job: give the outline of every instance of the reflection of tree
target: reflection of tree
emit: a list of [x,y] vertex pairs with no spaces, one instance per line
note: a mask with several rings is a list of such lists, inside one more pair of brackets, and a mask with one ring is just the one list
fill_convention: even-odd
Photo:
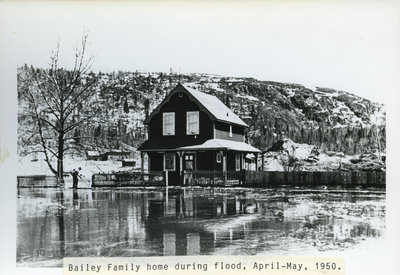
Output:
[[[230,245],[229,241],[235,244],[246,243],[245,247],[239,248],[239,252],[265,251],[271,249],[292,249],[290,242],[309,248],[314,245],[315,249],[324,250],[337,250],[349,247],[367,237],[380,237],[384,229],[368,222],[368,217],[376,217],[383,221],[384,217],[379,216],[379,210],[368,205],[358,204],[358,200],[351,204],[349,196],[357,196],[352,193],[341,196],[339,201],[330,201],[332,194],[303,195],[296,192],[274,191],[258,194],[246,191],[222,191],[217,189],[214,198],[210,198],[211,190],[184,190],[171,188],[169,196],[170,204],[176,210],[173,215],[164,216],[166,196],[160,192],[152,191],[138,192],[94,191],[78,190],[80,204],[76,208],[71,200],[76,195],[71,191],[53,193],[45,199],[58,202],[62,206],[68,206],[68,210],[60,208],[52,209],[46,216],[44,211],[40,213],[40,219],[36,219],[37,212],[26,223],[23,219],[17,223],[26,225],[18,235],[21,240],[30,240],[18,244],[17,261],[24,261],[24,254],[27,250],[35,257],[38,247],[41,254],[43,247],[50,258],[53,254],[58,258],[69,256],[144,256],[170,254],[182,255],[213,254]],[[47,234],[46,229],[57,234]],[[363,223],[358,219],[353,217],[363,218]]]
[[48,211],[45,211],[45,214],[43,223],[41,224],[40,233],[39,247],[37,252],[38,256],[37,254],[38,257],[42,256],[44,248],[43,247],[43,242],[46,235],[45,234],[47,226],[47,223]]
[[65,236],[64,217],[64,196],[63,192],[60,192],[60,196],[59,200],[60,206],[58,209],[58,221],[59,231],[60,251],[61,257],[64,257],[65,255]]

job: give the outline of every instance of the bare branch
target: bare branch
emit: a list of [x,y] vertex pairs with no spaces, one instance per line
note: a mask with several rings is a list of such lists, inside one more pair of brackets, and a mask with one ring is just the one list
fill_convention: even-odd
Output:
[[45,119],[41,117],[37,118],[51,126],[55,131],[59,133],[59,131],[60,133],[62,129],[58,128],[52,123],[46,119]]
[[76,48],[75,53],[74,69],[72,72],[70,84],[66,89],[66,91],[68,91],[67,95],[65,96],[65,100],[67,100],[71,95],[74,91],[78,84],[80,78],[89,71],[93,63],[93,56],[90,56],[88,60],[85,61],[84,58],[86,50],[86,47],[88,35],[89,34],[85,33],[82,39],[80,49]]
[[[59,63],[59,49],[60,43],[58,42],[56,47],[51,53],[49,63],[49,69],[43,70],[32,68],[19,71],[18,76],[18,85],[19,96],[25,99],[30,110],[21,115],[21,118],[31,121],[30,116],[32,117],[36,124],[34,128],[38,128],[37,132],[32,140],[36,145],[41,147],[40,151],[44,153],[45,159],[51,171],[55,174],[62,173],[63,167],[63,153],[74,148],[65,146],[64,142],[71,131],[95,115],[90,115],[76,123],[71,117],[75,110],[97,92],[93,87],[99,78],[99,75],[88,75],[90,69],[93,63],[93,56],[86,58],[87,42],[88,35],[86,32],[83,36],[79,46],[75,51],[73,71],[62,68]],[[53,137],[56,132],[58,136],[57,150],[48,145],[46,137],[49,136]],[[50,162],[53,157],[58,158],[57,169],[54,169]]]
[[93,138],[93,136],[77,136],[73,137],[68,137],[64,138],[64,141],[70,140],[78,138],[82,139],[83,137],[83,139],[86,138]]
[[[79,100],[76,104],[71,107],[75,100],[71,100],[69,104],[65,107],[65,114],[64,119],[68,118],[71,113],[83,102],[92,96],[96,93],[96,90],[93,90],[89,92]],[[94,83],[98,80],[97,76],[93,81],[87,84],[74,99],[78,100],[78,98],[86,92],[87,92],[89,88],[91,88]],[[67,109],[70,108],[69,110]]]
[[64,133],[67,133],[83,123],[84,122],[89,120],[91,119],[95,116],[94,114],[89,116],[88,116],[85,118],[81,120],[70,125],[64,129]]
[[[43,136],[41,121],[39,118],[39,115],[37,111],[37,106],[35,101],[33,97],[33,100],[34,108],[37,119],[39,134],[41,142],[42,148],[43,146],[45,156],[45,160],[48,165],[49,168],[56,176],[57,172],[52,166],[47,152],[48,149],[45,143]],[[54,151],[53,153],[50,149],[49,151],[54,155]]]
[[39,94],[41,94],[48,107],[53,113],[57,117],[56,112],[52,106],[51,105],[47,98],[48,96],[43,92],[45,92],[45,90],[52,99],[56,107],[59,107],[59,104],[55,96],[51,91],[51,89],[42,86],[41,82],[38,78],[37,74],[35,72],[31,72],[30,76],[29,78],[25,78],[21,76],[21,79],[29,83],[29,86],[35,90]]
[[75,149],[79,151],[76,147],[68,147],[64,148],[63,152],[66,152],[68,150]]

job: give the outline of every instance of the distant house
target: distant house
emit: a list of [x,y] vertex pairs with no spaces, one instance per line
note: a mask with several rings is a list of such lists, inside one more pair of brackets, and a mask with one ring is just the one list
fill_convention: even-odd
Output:
[[148,168],[149,172],[158,171],[168,171],[168,175],[171,181],[179,182],[186,173],[192,171],[239,171],[245,169],[257,169],[256,156],[262,151],[244,142],[244,131],[248,125],[216,97],[187,87],[179,83],[153,111],[144,122],[148,127],[148,139],[138,148],[142,156],[142,170],[143,166],[144,153],[148,156]]
[[86,156],[87,160],[101,160],[102,158],[102,156],[99,151],[92,150],[88,150],[87,152],[86,150]]
[[122,167],[135,167],[136,165],[136,161],[133,159],[123,159],[122,162]]
[[103,153],[102,156],[102,160],[113,160],[122,161],[127,158],[129,158],[132,152],[128,151],[118,150],[120,149],[113,149],[115,150],[110,150]]

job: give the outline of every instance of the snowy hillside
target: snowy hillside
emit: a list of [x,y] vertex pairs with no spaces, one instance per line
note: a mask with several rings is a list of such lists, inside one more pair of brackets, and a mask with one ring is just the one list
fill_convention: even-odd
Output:
[[[79,118],[94,116],[88,123],[77,129],[69,136],[69,144],[80,150],[81,154],[86,149],[100,149],[121,148],[122,144],[136,147],[146,139],[146,130],[142,121],[162,100],[169,91],[179,82],[203,92],[215,95],[219,98],[249,125],[246,136],[248,142],[262,150],[267,150],[276,142],[286,138],[300,144],[309,144],[318,147],[321,152],[335,151],[350,155],[367,153],[385,152],[385,111],[384,106],[343,91],[324,88],[310,89],[298,84],[283,83],[268,81],[261,81],[251,78],[228,77],[199,73],[178,75],[172,72],[168,73],[117,72],[102,75],[96,87],[97,93],[81,106],[74,115]],[[27,88],[24,83],[18,83],[19,112],[18,147],[19,154],[23,156],[35,151],[34,126],[30,117],[25,115],[25,110],[29,107],[22,95]],[[19,74],[23,73],[28,67],[19,67]],[[48,136],[50,146],[56,137]]]
[[[379,156],[375,154],[347,155],[341,152],[324,151],[316,146],[307,144],[298,144],[289,139],[285,138],[276,142],[269,148],[264,156],[264,169],[268,171],[349,171],[353,170],[362,171],[385,171],[385,163],[379,160]],[[258,164],[262,165],[261,159]]]

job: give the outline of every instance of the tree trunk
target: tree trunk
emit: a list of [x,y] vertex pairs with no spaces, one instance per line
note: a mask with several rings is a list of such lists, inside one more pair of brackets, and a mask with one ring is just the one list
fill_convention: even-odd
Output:
[[376,127],[376,140],[378,152],[379,163],[383,162],[382,161],[381,154],[381,146],[380,142],[379,129],[377,124]]
[[63,170],[63,162],[64,144],[64,133],[62,132],[60,132],[58,138],[58,168],[57,172],[58,174],[58,178],[61,183],[64,183]]

